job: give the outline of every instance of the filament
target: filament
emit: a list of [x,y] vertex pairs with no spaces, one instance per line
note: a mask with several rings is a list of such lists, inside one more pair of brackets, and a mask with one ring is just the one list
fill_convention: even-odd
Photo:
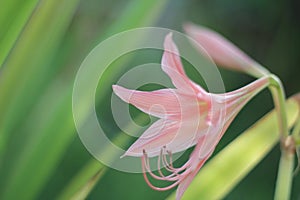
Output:
[[[190,161],[186,162],[184,165],[179,168],[174,168],[173,164],[172,153],[169,151],[167,151],[165,145],[161,150],[160,154],[158,156],[157,163],[158,171],[159,175],[153,173],[150,166],[150,162],[146,152],[147,151],[143,150],[143,155],[141,158],[143,174],[144,178],[146,182],[152,189],[160,191],[165,191],[170,189],[178,185],[184,176],[190,172],[187,169],[190,164]],[[157,180],[159,180],[173,182],[171,185],[164,187],[158,187],[153,185],[150,181],[147,175],[148,174],[153,178]],[[163,165],[163,169],[171,173],[168,175],[164,175],[161,169],[161,162]],[[167,153],[169,156],[169,161],[167,158]]]

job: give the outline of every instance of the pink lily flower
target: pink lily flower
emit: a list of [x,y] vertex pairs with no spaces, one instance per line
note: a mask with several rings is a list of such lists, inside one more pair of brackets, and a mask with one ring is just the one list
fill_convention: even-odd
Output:
[[241,50],[228,40],[216,32],[208,28],[197,25],[192,24],[188,23],[184,25],[184,29],[188,35],[192,38],[200,45],[195,46],[200,52],[207,51],[208,54],[213,60],[216,64],[221,66],[227,68],[239,71],[245,72],[256,77],[260,77],[269,74],[268,70],[267,70],[247,55]]
[[[162,70],[171,78],[173,85],[177,88],[169,88],[148,92],[127,89],[117,85],[113,86],[113,92],[124,101],[133,105],[142,111],[151,115],[159,118],[156,122],[152,124],[126,152],[123,156],[133,156],[141,158],[144,177],[148,185],[155,190],[163,191],[178,186],[176,195],[176,199],[179,200],[198,172],[213,152],[217,144],[232,121],[245,104],[254,96],[268,85],[269,81],[268,77],[264,77],[240,89],[230,92],[222,94],[214,94],[206,92],[205,90],[188,78],[184,71],[179,55],[179,51],[172,40],[172,35],[168,34],[165,39],[164,46],[165,51],[162,58]],[[172,159],[172,154],[188,149],[193,146],[195,146],[187,162],[180,167],[174,167]],[[147,173],[154,179],[172,182],[169,186],[163,188],[154,186],[148,178]],[[158,174],[152,172],[150,168],[149,157],[154,157],[158,156]],[[170,175],[164,175],[160,168],[163,166]]]

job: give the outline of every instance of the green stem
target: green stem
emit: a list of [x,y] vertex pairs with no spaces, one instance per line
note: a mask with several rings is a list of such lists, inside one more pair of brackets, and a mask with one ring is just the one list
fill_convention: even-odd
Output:
[[247,71],[245,72],[257,78],[260,78],[264,76],[269,76],[270,84],[270,88],[275,106],[275,108],[277,111],[279,127],[279,129],[281,137],[281,141],[283,141],[285,137],[289,135],[287,123],[286,111],[285,104],[285,100],[286,100],[283,86],[280,79],[275,75],[270,73],[267,69],[259,64],[256,63],[254,66]]
[[285,96],[284,89],[280,80],[277,76],[273,75],[270,75],[270,89],[273,97],[274,105],[275,103],[275,108],[277,111],[279,127],[279,129],[281,137],[281,141],[285,141],[284,140],[289,134],[287,123],[286,111],[285,104]]
[[282,150],[282,154],[280,160],[279,168],[276,185],[275,198],[273,199],[278,200],[286,200],[290,199],[290,195],[292,186],[293,170],[294,166],[294,152],[290,152],[285,150]]
[[281,82],[279,78],[274,75],[270,75],[270,88],[273,98],[278,117],[279,128],[281,140],[281,155],[278,172],[276,185],[275,196],[274,200],[289,200],[292,186],[293,171],[294,165],[294,150],[295,142],[293,138],[289,136],[289,132],[287,122],[286,110],[285,105],[285,95],[283,87]]

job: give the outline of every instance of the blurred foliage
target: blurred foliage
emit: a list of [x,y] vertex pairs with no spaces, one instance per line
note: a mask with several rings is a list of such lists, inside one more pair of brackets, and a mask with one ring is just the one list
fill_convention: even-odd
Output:
[[[300,6],[298,0],[279,1],[275,2],[270,0],[239,1],[235,0],[190,1],[128,0],[120,1],[88,0],[84,1],[72,0],[29,0],[25,1],[11,0],[0,1],[0,170],[0,199],[52,199],[61,195],[66,186],[85,192],[84,182],[94,183],[91,178],[103,166],[94,160],[81,143],[76,133],[72,116],[71,103],[72,88],[76,72],[86,55],[97,43],[114,34],[134,27],[153,26],[160,26],[182,31],[181,23],[189,21],[211,27],[224,35],[242,49],[281,78],[288,95],[298,92],[300,83],[298,76],[300,59],[299,55],[300,39]],[[159,192],[151,190],[145,183],[141,174],[129,174],[108,169],[89,195],[87,199],[164,199],[173,191]],[[272,199],[279,157],[279,149],[277,146],[225,199]],[[273,107],[269,93],[265,91],[244,108],[227,132],[217,148],[216,153]],[[98,114],[100,119],[112,136],[116,135],[117,129],[109,116],[111,86],[123,72],[112,72],[115,77],[105,76],[106,92],[99,94]],[[240,87],[251,81],[250,77],[238,73],[221,70],[227,91]],[[148,52],[143,56],[133,55],[134,59],[121,60],[124,64],[124,69],[149,60],[157,62],[161,59],[161,52]],[[300,186],[299,174],[294,181],[292,199],[300,199],[300,194],[297,190]],[[67,185],[74,180],[81,180],[73,186]],[[90,173],[77,173],[87,168]]]

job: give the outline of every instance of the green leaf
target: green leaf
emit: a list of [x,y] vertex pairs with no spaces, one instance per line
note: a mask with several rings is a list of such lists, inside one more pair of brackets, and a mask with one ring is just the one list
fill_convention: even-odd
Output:
[[[105,172],[106,168],[105,166],[104,166],[98,161],[94,159],[91,159],[84,167],[81,171],[76,174],[76,175],[71,181],[64,189],[62,194],[56,199],[60,200],[69,199],[73,196],[75,196],[78,190],[79,192],[80,188],[84,188],[88,185],[89,185],[90,180],[97,176],[97,175],[100,171],[102,175]],[[101,176],[96,179],[96,183],[101,177]]]
[[[28,138],[24,139],[24,147],[21,152],[18,153],[16,161],[6,173],[9,172],[6,182],[5,187],[1,188],[4,190],[1,195],[2,199],[18,199],[22,196],[25,199],[33,199],[38,193],[44,185],[46,180],[50,177],[58,162],[58,158],[64,154],[66,146],[74,136],[75,127],[72,118],[71,109],[71,105],[65,107],[65,105],[70,103],[71,97],[71,92],[68,96],[60,95],[56,97],[52,94],[59,94],[56,86],[56,90],[52,90],[51,97],[56,98],[52,103],[48,102],[54,99],[46,99],[39,107],[36,114],[38,114],[47,107],[50,111],[44,114],[42,118],[33,121],[32,119],[39,116],[35,115],[31,118],[31,123],[39,122],[36,128],[31,126],[27,132]],[[64,126],[60,126],[63,121]],[[65,91],[62,88],[61,93]]]
[[[191,184],[185,193],[182,199],[222,199],[249,173],[271,150],[278,141],[279,139],[279,134],[278,127],[273,124],[277,124],[276,113],[273,111],[261,119],[232,142],[208,162],[200,171]],[[287,109],[288,122],[289,128],[294,124],[299,112],[299,105],[293,100],[289,100],[286,105]],[[171,194],[167,200],[175,199],[175,193]]]
[[104,174],[105,170],[105,167],[104,169],[100,169],[96,174],[95,176],[94,176],[89,180],[88,181],[86,185],[85,185],[81,188],[79,190],[72,198],[71,196],[71,200],[79,200],[86,199],[86,198],[98,181],[102,176]]
[[[51,70],[49,65],[51,57],[57,46],[51,43],[54,41],[44,41],[43,31],[47,35],[52,37],[57,36],[55,43],[59,44],[59,39],[68,24],[69,20],[63,19],[63,17],[69,18],[72,13],[71,10],[75,9],[77,1],[73,0],[65,0],[64,2],[50,1],[43,1],[27,26],[16,47],[10,56],[4,71],[0,86],[1,91],[0,98],[0,109],[4,109],[0,117],[0,133],[2,149],[8,150],[7,145],[8,138],[12,137],[12,131],[15,127],[19,127],[20,122],[23,121],[29,110],[38,97],[42,95],[41,88],[40,81],[44,79],[51,79],[48,74]],[[14,152],[14,165],[8,167],[9,173],[5,174],[5,183],[2,189],[1,199],[29,199],[36,198],[38,194],[44,186],[47,180],[51,179],[51,175],[61,159],[75,134],[75,130],[71,107],[71,101],[72,83],[68,82],[66,87],[53,92],[50,99],[41,99],[42,103],[49,111],[46,114],[44,109],[36,112],[35,117],[42,118],[41,122],[37,126],[36,121],[29,119],[29,125],[28,136],[18,149],[22,150],[22,152]],[[134,0],[130,6],[134,6],[137,12],[133,16],[137,19],[136,24],[127,21],[130,26],[150,25],[152,24],[143,24],[145,18],[154,17],[146,23],[152,23],[158,16],[152,14],[162,10],[162,2],[167,2],[158,0],[154,1],[150,0],[144,1]],[[133,15],[131,9],[125,9],[124,17],[130,11],[127,15]],[[6,158],[10,162],[9,156],[13,156],[7,151]],[[64,13],[63,16],[59,16],[60,11]],[[127,25],[124,20],[122,25]],[[32,59],[33,54],[36,59]],[[29,134],[31,130],[34,134]]]
[[0,119],[0,156],[2,154],[8,139],[12,135],[14,130],[23,120],[26,116],[28,112],[38,98],[43,87],[50,78],[53,72],[53,68],[50,64],[52,57],[57,49],[62,37],[70,22],[79,0],[62,0],[64,1],[55,0],[51,1],[47,0],[43,0],[34,12],[18,40],[14,48],[6,62],[5,68],[3,69],[0,81],[0,108],[1,112]]
[[105,36],[102,38],[105,38],[117,33],[130,29],[142,27],[151,25],[152,23],[158,19],[162,10],[166,4],[168,0],[152,0],[154,1],[147,0],[143,0],[145,1],[139,3],[139,0],[134,0],[130,2],[129,3],[129,4],[119,18],[121,20],[119,20],[106,30],[103,36]]
[[17,0],[12,0],[8,1],[2,1],[0,4],[0,25],[1,29],[0,34],[0,69],[3,64],[5,59],[10,51],[12,50],[13,46],[25,25],[33,11],[37,5],[39,1],[37,0],[28,0],[21,3]]

